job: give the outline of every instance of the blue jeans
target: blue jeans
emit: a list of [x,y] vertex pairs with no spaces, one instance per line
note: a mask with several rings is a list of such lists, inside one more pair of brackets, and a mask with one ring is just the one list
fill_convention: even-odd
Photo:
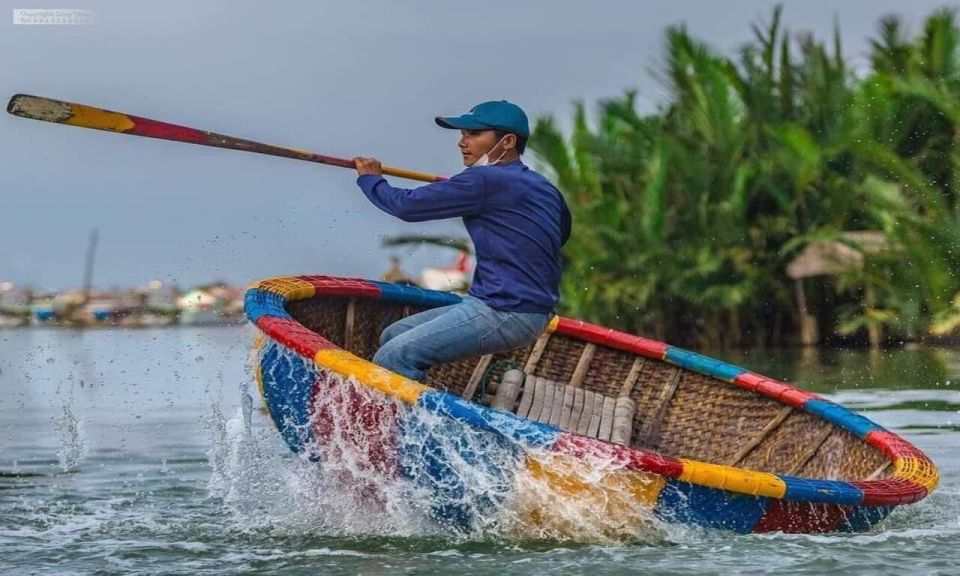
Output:
[[466,295],[461,303],[427,310],[400,320],[387,327],[380,336],[381,346],[373,358],[373,363],[414,380],[423,381],[427,368],[467,357],[497,353],[515,349],[536,341],[547,326],[553,314],[543,313],[525,313],[495,310],[476,298]]

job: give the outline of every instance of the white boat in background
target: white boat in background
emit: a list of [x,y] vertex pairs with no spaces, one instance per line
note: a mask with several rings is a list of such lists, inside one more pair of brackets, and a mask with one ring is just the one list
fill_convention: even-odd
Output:
[[438,268],[430,267],[422,269],[421,276],[418,285],[427,289],[449,292],[464,292],[469,288],[470,274],[470,255],[464,251],[460,251],[455,265],[451,267]]
[[208,287],[194,289],[181,296],[176,302],[180,312],[179,320],[182,325],[217,325],[238,322],[242,317],[243,309],[239,289],[224,285],[217,285]]

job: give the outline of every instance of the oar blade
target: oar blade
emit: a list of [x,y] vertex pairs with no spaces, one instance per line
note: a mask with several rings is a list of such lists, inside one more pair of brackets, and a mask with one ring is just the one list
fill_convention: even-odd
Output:
[[65,102],[23,94],[16,94],[10,100],[7,106],[7,113],[26,118],[59,123],[64,121],[72,115],[70,104]]
[[135,124],[133,120],[126,115],[69,102],[23,94],[18,94],[12,97],[7,107],[7,111],[14,115],[25,118],[115,132],[125,132],[134,128]]
[[7,107],[8,112],[19,117],[80,127],[197,144],[219,145],[211,141],[213,134],[199,130],[70,102],[23,94],[18,94],[12,97]]

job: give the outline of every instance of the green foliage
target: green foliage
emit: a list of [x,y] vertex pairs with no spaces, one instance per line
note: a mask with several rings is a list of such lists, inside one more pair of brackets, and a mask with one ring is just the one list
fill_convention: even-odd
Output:
[[662,79],[671,98],[656,114],[638,115],[633,91],[599,102],[590,122],[584,103],[575,103],[571,134],[564,134],[550,116],[537,119],[529,147],[567,197],[574,216],[574,235],[566,249],[567,267],[562,286],[564,312],[618,328],[700,346],[765,344],[787,341],[799,322],[792,285],[785,266],[810,243],[841,238],[841,231],[876,230],[886,234],[888,250],[865,253],[864,265],[831,280],[832,293],[815,291],[814,312],[829,324],[826,333],[855,334],[877,326],[893,337],[909,338],[958,326],[956,297],[960,288],[960,174],[960,34],[953,11],[941,10],[928,17],[922,31],[912,40],[897,17],[883,17],[871,46],[871,70],[858,78],[847,66],[837,28],[828,46],[810,36],[786,32],[777,7],[769,23],[753,26],[754,39],[731,58],[692,37],[682,26],[666,30]]

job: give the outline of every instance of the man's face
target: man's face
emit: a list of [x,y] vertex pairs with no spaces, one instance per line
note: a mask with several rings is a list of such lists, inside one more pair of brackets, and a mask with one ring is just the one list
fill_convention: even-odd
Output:
[[490,152],[497,142],[495,130],[461,130],[461,137],[458,143],[462,156],[464,165],[468,167],[472,166],[483,154]]

